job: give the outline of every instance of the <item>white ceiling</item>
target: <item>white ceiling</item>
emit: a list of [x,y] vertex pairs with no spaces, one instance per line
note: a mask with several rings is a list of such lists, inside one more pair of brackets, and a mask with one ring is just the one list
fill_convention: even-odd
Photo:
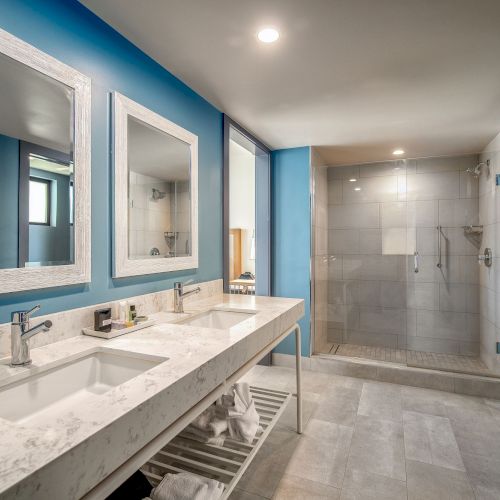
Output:
[[61,83],[21,63],[1,54],[0,61],[0,134],[30,142],[66,153],[70,153],[72,149],[73,121],[73,90]]
[[[309,145],[321,146],[321,154],[328,162],[338,164],[387,159],[395,147],[403,147],[409,156],[457,154],[480,151],[500,129],[500,0],[264,0],[147,0],[81,0],[84,4],[174,74],[273,148]],[[281,38],[276,44],[265,45],[256,40],[256,30],[265,25],[274,25],[281,31]]]
[[74,172],[73,163],[63,163],[57,162],[53,160],[35,156],[30,154],[30,168],[34,168],[36,169],[54,173],[60,175],[71,176]]

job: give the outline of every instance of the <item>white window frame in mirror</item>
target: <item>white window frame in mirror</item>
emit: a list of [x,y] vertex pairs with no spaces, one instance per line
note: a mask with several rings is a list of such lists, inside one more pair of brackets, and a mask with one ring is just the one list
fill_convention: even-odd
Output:
[[[194,134],[136,102],[117,92],[114,92],[114,105],[113,109],[114,119],[114,274],[115,278],[161,273],[198,268],[198,137]],[[129,259],[128,211],[128,119],[129,115],[188,144],[190,149],[191,242],[191,255],[187,256],[159,259]]]
[[0,53],[5,55],[69,87],[74,90],[74,189],[74,264],[64,265],[0,269],[0,294],[52,287],[57,287],[90,282],[91,277],[91,136],[90,114],[91,110],[91,79],[76,70],[0,28]]

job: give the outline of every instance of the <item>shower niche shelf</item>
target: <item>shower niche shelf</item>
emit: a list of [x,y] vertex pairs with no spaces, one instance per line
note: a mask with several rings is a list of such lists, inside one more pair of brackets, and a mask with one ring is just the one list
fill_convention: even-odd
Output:
[[483,233],[483,225],[465,225],[467,226],[462,226],[463,229],[465,234],[470,235],[479,235]]

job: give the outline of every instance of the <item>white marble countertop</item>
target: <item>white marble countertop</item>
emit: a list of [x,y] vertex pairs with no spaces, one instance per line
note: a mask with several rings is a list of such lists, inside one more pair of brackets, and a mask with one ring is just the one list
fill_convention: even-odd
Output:
[[304,315],[304,300],[236,295],[221,295],[208,299],[190,303],[190,312],[197,312],[216,307],[232,308],[257,311],[255,315],[224,331],[165,322],[179,317],[171,313],[156,313],[157,324],[143,330],[107,340],[82,335],[31,350],[33,364],[28,368],[10,368],[6,363],[0,364],[0,387],[33,374],[103,348],[170,358],[164,362],[101,395],[92,396],[85,408],[65,412],[49,423],[35,426],[0,419],[0,498],[68,500],[81,497],[142,448],[160,432],[170,425]]

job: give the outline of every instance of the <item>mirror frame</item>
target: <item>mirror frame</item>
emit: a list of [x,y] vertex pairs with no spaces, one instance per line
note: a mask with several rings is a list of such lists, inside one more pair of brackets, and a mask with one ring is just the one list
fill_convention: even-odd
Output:
[[91,282],[91,124],[90,120],[91,108],[91,79],[76,70],[0,28],[0,53],[13,59],[73,89],[74,93],[74,186],[74,264],[64,265],[0,269],[0,294],[36,289],[64,286]]
[[[198,137],[180,126],[119,93],[114,91],[114,243],[114,277],[118,278],[159,273],[164,273],[182,270],[198,268]],[[129,259],[128,213],[128,192],[129,188],[128,173],[128,119],[129,115],[149,125],[186,143],[190,146],[190,155],[191,161],[190,172],[191,220],[191,256],[151,259]]]

